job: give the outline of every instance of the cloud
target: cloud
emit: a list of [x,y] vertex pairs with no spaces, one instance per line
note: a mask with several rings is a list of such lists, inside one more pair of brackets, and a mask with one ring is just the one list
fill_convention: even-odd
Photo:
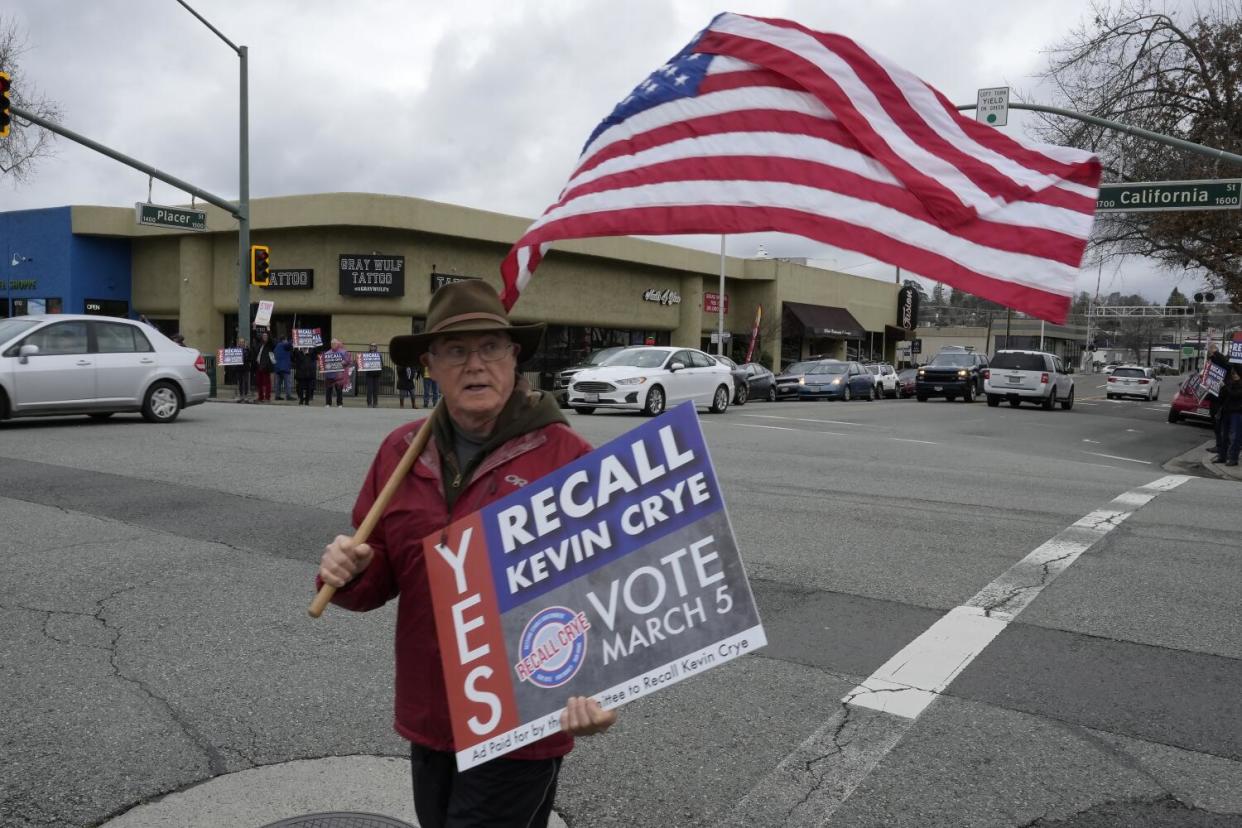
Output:
[[[680,48],[721,9],[705,0],[545,0],[475,0],[454,4],[415,4],[399,0],[264,0],[190,0],[227,37],[250,48],[251,196],[256,197],[318,192],[358,191],[409,195],[535,217],[557,196],[591,130],[634,85]],[[17,0],[13,11],[30,36],[24,72],[65,109],[65,125],[225,198],[237,197],[238,60],[228,47],[172,0],[138,4],[124,0]],[[872,0],[865,5],[825,4],[820,0],[734,2],[735,12],[794,18],[807,25],[848,35],[898,61],[958,102],[973,101],[976,87],[1009,84],[1030,89],[1042,61],[1040,50],[1080,17],[1081,0],[1050,0],[1037,6],[979,0]],[[19,189],[0,185],[0,210],[82,203],[125,204],[147,199],[147,176],[61,139],[57,157],[43,162],[33,183]],[[730,253],[749,255],[763,242],[771,254],[821,259],[863,275],[891,273],[891,268],[794,237],[764,234],[730,240]],[[185,203],[187,196],[157,181],[152,198],[162,203]],[[1163,298],[1169,289],[1167,273],[1140,280]],[[718,249],[717,238],[672,240],[711,250]],[[1149,290],[1128,281],[1125,290]]]

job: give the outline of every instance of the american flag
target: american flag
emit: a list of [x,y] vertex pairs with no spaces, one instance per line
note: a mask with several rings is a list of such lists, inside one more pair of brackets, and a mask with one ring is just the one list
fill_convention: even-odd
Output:
[[558,198],[528,229],[502,263],[504,305],[511,309],[552,243],[564,239],[619,235],[712,234],[772,231],[794,234],[863,254],[1049,321],[1063,322],[1070,305],[1078,269],[1093,220],[1101,166],[1093,155],[1076,149],[1020,141],[959,113],[943,95],[904,69],[847,38],[815,31],[793,22],[725,13],[717,16],[690,44],[636,87],[590,135],[573,174]]

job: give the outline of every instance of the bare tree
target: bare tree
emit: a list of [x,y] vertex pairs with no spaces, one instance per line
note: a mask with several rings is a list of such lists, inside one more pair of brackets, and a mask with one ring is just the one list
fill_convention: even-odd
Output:
[[[13,105],[48,120],[61,121],[61,112],[59,105],[36,92],[20,68],[20,58],[27,50],[26,39],[15,19],[0,15],[0,70],[8,72],[11,77],[11,101]],[[52,156],[54,133],[15,116],[8,137],[0,140],[0,177],[7,178],[16,186],[31,180],[37,160]]]
[[[1182,14],[1148,0],[1096,0],[1088,19],[1048,51],[1049,63],[1044,76],[1058,92],[1060,106],[1242,155],[1242,1],[1215,0]],[[1100,214],[1093,237],[1094,254],[1104,257],[1131,254],[1152,256],[1171,269],[1202,271],[1211,284],[1242,300],[1242,231],[1235,210]],[[1044,140],[1092,150],[1100,156],[1107,181],[1177,180],[1239,177],[1242,171],[1236,166],[1067,118],[1044,116],[1038,131]]]

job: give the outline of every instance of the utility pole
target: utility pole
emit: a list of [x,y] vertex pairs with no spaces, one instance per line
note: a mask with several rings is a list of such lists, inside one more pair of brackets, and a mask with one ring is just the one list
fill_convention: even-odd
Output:
[[249,337],[250,312],[249,305],[249,255],[250,233],[248,119],[248,47],[236,45],[196,11],[184,0],[176,0],[182,6],[233,50],[238,55],[240,62],[239,119],[239,188],[237,208],[235,212],[238,222],[238,320],[237,337]]

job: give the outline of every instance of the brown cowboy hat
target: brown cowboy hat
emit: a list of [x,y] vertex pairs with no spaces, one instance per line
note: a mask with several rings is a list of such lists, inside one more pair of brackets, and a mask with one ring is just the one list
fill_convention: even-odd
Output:
[[428,313],[426,330],[422,333],[396,336],[390,341],[390,356],[397,365],[416,367],[420,365],[419,357],[428,351],[431,344],[437,337],[453,334],[504,332],[521,347],[516,358],[520,364],[534,355],[539,346],[546,328],[546,323],[515,325],[511,323],[495,290],[481,279],[471,279],[446,285],[436,291],[431,300]]

